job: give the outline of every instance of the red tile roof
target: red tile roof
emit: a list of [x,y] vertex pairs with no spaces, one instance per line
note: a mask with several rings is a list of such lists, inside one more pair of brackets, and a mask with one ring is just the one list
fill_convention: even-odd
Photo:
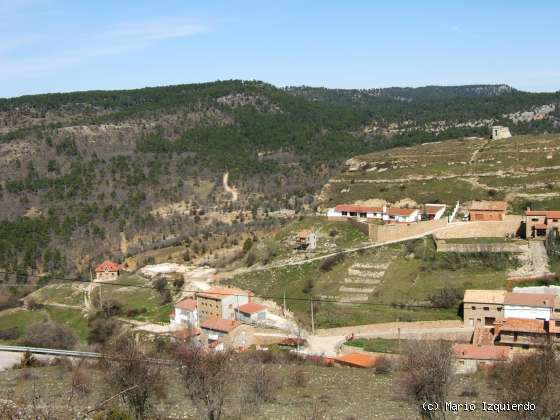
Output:
[[108,260],[107,260],[97,266],[96,268],[96,272],[114,272],[118,271],[120,267],[119,264]]
[[506,211],[508,204],[504,201],[472,201],[468,207],[469,210],[482,211]]
[[427,214],[435,214],[447,206],[444,204],[439,205],[435,204],[424,205],[424,212]]
[[251,302],[243,305],[239,306],[239,311],[246,314],[252,314],[264,311],[267,309],[266,306],[257,303]]
[[505,294],[504,305],[509,305],[528,306],[532,307],[553,308],[555,300],[555,294],[538,293],[527,293],[509,292]]
[[510,349],[507,347],[487,345],[477,346],[470,344],[455,344],[453,347],[453,352],[457,358],[465,359],[488,360],[507,360],[509,355]]
[[383,208],[381,207],[375,207],[360,205],[354,205],[350,204],[350,205],[343,204],[341,205],[336,205],[335,210],[340,212],[344,211],[351,212],[383,212]]
[[336,362],[350,366],[364,368],[371,368],[375,366],[377,362],[378,358],[376,357],[359,353],[349,353],[351,354],[346,354],[335,357],[334,359]]
[[409,216],[414,213],[418,211],[417,209],[405,208],[388,208],[387,210],[387,214],[391,216]]
[[200,326],[203,329],[207,329],[211,330],[225,333],[229,333],[242,324],[236,320],[229,320],[223,319],[216,317],[212,317],[203,322]]
[[218,286],[214,286],[209,289],[203,292],[198,292],[197,295],[199,297],[214,299],[219,300],[223,299],[229,296],[233,296],[237,295],[242,296],[253,296],[252,292],[244,291],[238,289]]
[[543,223],[538,223],[534,225],[533,226],[537,229],[547,229],[547,224]]
[[187,298],[182,300],[175,305],[175,307],[183,310],[187,310],[191,311],[196,309],[197,307],[197,301],[191,298]]
[[507,318],[502,321],[495,322],[497,331],[520,332],[546,334],[545,321],[541,320],[524,319],[516,318]]
[[560,211],[553,211],[533,210],[527,210],[526,213],[527,216],[545,216],[548,218],[560,218]]

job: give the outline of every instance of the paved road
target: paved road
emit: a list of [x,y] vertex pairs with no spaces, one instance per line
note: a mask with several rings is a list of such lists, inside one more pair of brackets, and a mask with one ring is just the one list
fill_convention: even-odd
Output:
[[463,327],[462,321],[456,320],[451,321],[433,321],[388,323],[364,325],[358,326],[318,330],[316,335],[308,337],[308,345],[303,351],[303,353],[315,355],[323,355],[331,357],[337,354],[342,344],[347,341],[349,335],[354,334],[354,338],[376,338],[395,339],[399,338],[406,339],[452,339],[458,337],[468,340],[472,334],[473,329]]

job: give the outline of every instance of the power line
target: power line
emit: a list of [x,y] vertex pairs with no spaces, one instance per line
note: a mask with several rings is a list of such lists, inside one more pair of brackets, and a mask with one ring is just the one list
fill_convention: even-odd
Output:
[[[389,307],[395,309],[424,309],[441,310],[442,308],[435,307],[427,305],[413,304],[396,303],[364,302],[348,301],[333,299],[312,298],[313,302],[326,303],[335,303],[357,305],[381,307]],[[63,281],[55,284],[72,283],[95,284],[110,286],[127,287],[154,290],[153,286],[141,285],[134,285],[125,283],[113,282],[87,281],[88,280],[71,279],[55,276],[50,276],[48,278]],[[197,294],[204,293],[208,293],[219,296],[226,296],[243,297],[248,294],[241,294],[222,292],[208,292],[201,290],[186,290],[182,289],[183,292]],[[4,286],[9,287],[28,287],[31,285],[16,283],[0,283],[0,287]],[[310,297],[290,297],[286,296],[285,300],[309,302]],[[258,296],[265,299],[272,299],[282,301],[285,296],[265,295]],[[18,274],[13,272],[0,271],[0,274]],[[41,276],[30,274],[25,277],[41,278]]]

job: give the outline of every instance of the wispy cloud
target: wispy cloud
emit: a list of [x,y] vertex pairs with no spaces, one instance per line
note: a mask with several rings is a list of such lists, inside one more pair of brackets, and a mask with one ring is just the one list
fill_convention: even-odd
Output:
[[211,29],[207,26],[193,23],[181,20],[157,20],[153,21],[142,21],[122,23],[102,34],[102,37],[124,40],[154,41],[175,38],[181,38],[207,32]]
[[[31,76],[77,64],[91,58],[121,54],[141,50],[167,40],[185,38],[212,31],[209,26],[178,19],[159,19],[155,20],[147,20],[123,22],[96,32],[82,34],[74,40],[74,45],[64,50],[41,54],[40,43],[46,43],[45,38],[37,35],[26,35],[19,37],[12,37],[0,43],[0,79],[8,79],[24,75]],[[28,54],[20,55],[16,58],[12,57],[7,53],[23,45],[35,48],[28,48]]]

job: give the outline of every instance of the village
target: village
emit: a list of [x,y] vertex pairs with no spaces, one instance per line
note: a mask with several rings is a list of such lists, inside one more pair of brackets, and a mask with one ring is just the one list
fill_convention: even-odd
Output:
[[[475,252],[527,254],[528,258],[523,268],[509,277],[507,290],[465,289],[460,308],[463,321],[394,322],[316,331],[312,321],[310,330],[300,325],[286,306],[286,295],[283,304],[277,304],[271,296],[259,296],[252,291],[214,283],[212,269],[202,281],[187,283],[169,316],[169,324],[158,326],[137,326],[137,331],[168,335],[175,340],[189,341],[213,353],[229,349],[243,351],[252,347],[266,352],[271,345],[286,349],[306,358],[321,359],[323,363],[372,369],[385,354],[366,351],[351,345],[356,340],[443,340],[452,341],[457,373],[470,373],[493,366],[560,340],[560,286],[525,286],[528,282],[532,284],[546,284],[556,278],[536,256],[546,256],[545,242],[557,238],[560,225],[560,211],[538,211],[527,209],[524,215],[509,215],[506,201],[473,201],[463,204],[458,202],[451,206],[439,203],[430,203],[414,207],[397,207],[387,204],[376,206],[360,204],[342,204],[328,209],[320,218],[347,223],[364,232],[373,246],[406,241],[413,238],[432,236],[439,252],[471,253]],[[314,229],[303,229],[288,240],[295,253],[310,253],[317,248],[319,239]],[[97,267],[95,284],[118,280],[122,268],[117,262],[106,261]],[[178,270],[175,264],[162,264],[140,268],[140,272],[162,275]],[[368,287],[373,283],[366,274],[359,282]],[[360,299],[340,304],[352,306]]]

